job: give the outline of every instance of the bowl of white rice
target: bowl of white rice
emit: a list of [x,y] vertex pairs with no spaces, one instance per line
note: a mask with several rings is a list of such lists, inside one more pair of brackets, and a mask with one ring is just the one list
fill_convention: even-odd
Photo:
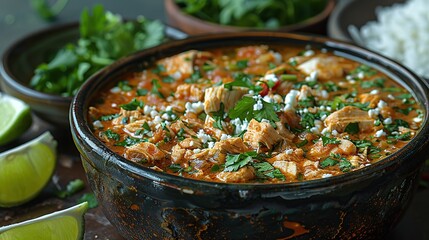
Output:
[[429,0],[343,0],[337,7],[332,14],[328,23],[328,33],[330,37],[341,40],[350,41],[396,60],[409,68],[422,77],[429,79]]

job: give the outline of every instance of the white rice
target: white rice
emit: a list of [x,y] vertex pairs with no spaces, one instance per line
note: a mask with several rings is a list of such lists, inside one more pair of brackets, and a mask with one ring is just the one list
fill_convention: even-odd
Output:
[[349,28],[350,33],[362,44],[368,48],[383,54],[397,60],[410,68],[419,75],[429,78],[429,0],[409,0],[402,4],[395,4],[389,7],[377,7],[376,12],[377,20],[366,23],[360,30]]

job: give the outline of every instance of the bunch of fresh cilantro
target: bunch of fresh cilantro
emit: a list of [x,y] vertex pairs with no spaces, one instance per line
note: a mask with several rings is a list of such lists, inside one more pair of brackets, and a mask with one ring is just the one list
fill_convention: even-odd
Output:
[[90,76],[102,68],[112,63],[116,60],[133,52],[157,45],[166,40],[164,33],[164,25],[158,21],[150,21],[141,16],[134,21],[123,21],[120,15],[116,15],[104,10],[101,5],[97,5],[92,10],[92,15],[87,8],[82,12],[80,20],[80,37],[77,43],[70,43],[58,51],[54,58],[49,63],[44,63],[37,67],[35,74],[31,80],[30,85],[33,89],[47,93],[56,94],[63,96],[73,96],[85,80]]
[[321,12],[327,4],[327,0],[175,0],[179,7],[186,13],[207,21],[227,25],[245,27],[270,28],[275,28],[301,22]]

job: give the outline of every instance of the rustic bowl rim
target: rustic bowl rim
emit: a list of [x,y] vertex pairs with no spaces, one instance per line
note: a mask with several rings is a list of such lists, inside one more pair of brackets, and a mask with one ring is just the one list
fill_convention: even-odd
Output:
[[[167,182],[177,186],[193,186],[222,189],[239,190],[258,190],[268,192],[282,190],[295,191],[307,190],[330,189],[369,178],[377,177],[385,173],[392,168],[398,167],[411,156],[420,153],[429,142],[428,138],[429,132],[429,87],[421,78],[399,63],[374,52],[350,43],[324,37],[278,32],[257,32],[224,33],[193,36],[184,40],[171,41],[136,53],[118,61],[94,75],[85,82],[74,98],[70,110],[70,121],[72,134],[81,155],[86,156],[85,150],[81,148],[79,141],[83,142],[92,153],[96,153],[100,159],[88,159],[92,161],[100,161],[109,162],[109,166],[115,165],[120,172],[150,179],[156,182]],[[402,75],[415,84],[417,89],[412,89],[412,93],[422,95],[421,105],[425,112],[424,121],[421,128],[413,139],[397,152],[367,167],[336,176],[300,182],[271,184],[257,183],[225,183],[191,179],[153,170],[128,160],[109,149],[91,132],[90,124],[84,115],[89,105],[90,96],[95,93],[91,92],[107,85],[103,80],[117,74],[126,67],[134,66],[139,63],[150,61],[159,58],[158,54],[165,54],[160,57],[168,57],[169,49],[178,54],[181,46],[193,46],[193,43],[199,43],[207,41],[233,40],[239,38],[250,38],[248,37],[262,38],[274,38],[294,42],[298,42],[302,45],[313,44],[319,44],[338,52],[347,51],[360,56],[364,56],[369,60],[374,61],[377,67],[391,67],[390,72],[395,70],[397,75]],[[415,159],[421,166],[423,160]]]

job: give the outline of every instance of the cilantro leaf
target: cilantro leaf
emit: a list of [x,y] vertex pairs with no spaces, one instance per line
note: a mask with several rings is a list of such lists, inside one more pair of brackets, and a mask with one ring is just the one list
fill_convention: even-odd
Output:
[[325,146],[329,144],[339,144],[342,142],[336,138],[330,138],[325,136],[321,136],[322,140],[323,147],[324,146]]
[[352,122],[354,123],[350,123],[346,126],[344,131],[350,134],[355,134],[359,133],[360,129],[359,128],[359,124],[356,122]]
[[144,102],[136,99],[134,98],[132,101],[126,104],[124,104],[120,105],[121,108],[128,111],[136,110],[137,108],[141,108],[141,110],[144,106]]
[[250,164],[257,155],[258,154],[254,151],[244,153],[240,154],[228,154],[226,158],[225,167],[224,171],[229,172],[234,172],[247,165]]
[[235,81],[224,84],[224,88],[226,88],[231,91],[233,86],[241,87],[245,87],[255,91],[256,92],[258,92],[262,90],[262,88],[263,87],[254,85],[251,79],[250,75],[242,73],[238,73],[240,74],[235,75],[234,80]]
[[224,108],[224,104],[222,101],[220,104],[220,108],[219,110],[215,112],[211,112],[212,115],[215,121],[213,124],[213,127],[218,129],[223,130],[223,126],[222,124],[224,119],[225,113]]
[[121,116],[121,114],[117,113],[115,114],[113,114],[101,116],[99,120],[102,121],[108,121],[112,120]]
[[256,104],[256,100],[251,97],[244,97],[228,112],[228,116],[232,119],[238,118],[241,120],[245,120],[249,121],[254,118],[256,120],[260,122],[264,119],[269,120],[272,125],[276,122],[280,121],[276,112],[275,106],[273,103],[269,103],[264,101],[261,101],[263,105],[262,109],[258,110],[254,110],[253,106]]
[[337,165],[339,161],[330,157],[329,157],[325,159],[319,163],[319,167],[323,169],[324,168],[326,168],[330,166],[334,166]]
[[110,129],[107,130],[102,133],[109,139],[112,139],[116,141],[119,141],[120,137],[120,135],[118,133],[114,132]]

